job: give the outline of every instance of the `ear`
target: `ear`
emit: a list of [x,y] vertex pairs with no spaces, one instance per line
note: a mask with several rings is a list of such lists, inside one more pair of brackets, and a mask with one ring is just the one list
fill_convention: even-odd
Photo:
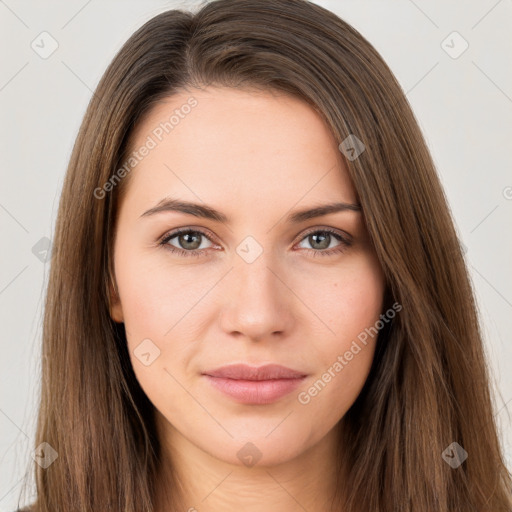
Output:
[[109,280],[109,310],[110,316],[114,322],[119,323],[124,323],[124,317],[121,303],[119,295],[115,286],[112,282],[112,280]]

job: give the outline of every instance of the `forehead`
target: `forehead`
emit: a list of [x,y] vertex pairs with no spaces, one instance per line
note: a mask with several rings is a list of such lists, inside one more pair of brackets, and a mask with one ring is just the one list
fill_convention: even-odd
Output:
[[128,194],[158,200],[166,194],[185,196],[189,199],[208,198],[208,202],[238,201],[247,205],[256,200],[264,200],[290,206],[305,197],[314,201],[328,199],[355,202],[357,198],[336,141],[328,127],[317,112],[306,103],[295,97],[273,91],[208,87],[202,90],[192,89],[174,94],[157,103],[136,128],[132,138],[131,150],[135,151],[145,146],[153,146],[131,172]]

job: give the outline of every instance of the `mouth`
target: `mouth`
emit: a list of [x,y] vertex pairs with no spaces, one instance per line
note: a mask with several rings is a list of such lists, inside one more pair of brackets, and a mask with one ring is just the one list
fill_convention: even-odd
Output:
[[239,403],[250,405],[260,405],[269,404],[277,401],[290,393],[300,385],[308,375],[303,372],[298,371],[279,365],[271,364],[258,367],[253,367],[242,364],[225,366],[202,374],[215,389]]

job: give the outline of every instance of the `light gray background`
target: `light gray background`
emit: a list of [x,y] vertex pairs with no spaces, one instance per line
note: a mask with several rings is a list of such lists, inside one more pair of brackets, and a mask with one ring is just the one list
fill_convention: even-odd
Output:
[[[134,31],[153,16],[169,8],[194,6],[200,2],[74,0],[69,2],[0,0],[0,45],[3,53],[0,71],[1,155],[0,224],[1,228],[0,307],[1,320],[0,395],[0,512],[13,512],[22,479],[30,464],[39,386],[39,359],[42,307],[49,266],[33,255],[32,247],[43,237],[51,238],[61,186],[74,139],[91,94],[112,57]],[[512,137],[512,71],[510,66],[512,51],[512,0],[492,0],[465,2],[413,0],[317,0],[318,4],[330,9],[354,26],[377,48],[399,80],[415,112],[432,153],[447,194],[461,239],[467,248],[466,257],[479,304],[491,369],[496,383],[496,416],[502,429],[503,444],[512,468],[512,424],[508,413],[512,407],[512,343],[512,279],[511,266],[512,182],[510,144]],[[45,60],[30,47],[45,30],[58,42],[58,49]],[[445,51],[458,52],[461,42],[451,36],[443,46],[442,42],[455,30],[469,43],[469,48],[455,59]]]

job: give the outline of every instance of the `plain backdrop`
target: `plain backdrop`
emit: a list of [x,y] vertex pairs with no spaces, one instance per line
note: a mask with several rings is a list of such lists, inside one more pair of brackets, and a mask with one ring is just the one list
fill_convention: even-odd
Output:
[[[0,2],[0,44],[2,56],[0,71],[1,152],[0,224],[1,230],[0,301],[1,328],[0,395],[0,512],[14,511],[21,482],[31,463],[39,390],[42,309],[50,262],[44,262],[44,251],[52,237],[61,187],[71,149],[87,104],[98,81],[117,50],[135,30],[152,17],[166,9],[195,7],[199,2],[71,0],[67,2],[4,0]],[[393,70],[415,112],[443,182],[461,240],[467,249],[465,255],[479,305],[490,367],[496,387],[496,412],[508,461],[512,468],[512,425],[509,415],[512,405],[512,344],[509,337],[512,330],[512,182],[510,142],[512,138],[512,37],[512,1],[483,0],[470,2],[411,0],[317,0],[318,4],[330,9],[352,25],[373,44]],[[50,56],[40,55],[53,47],[58,45]]]

